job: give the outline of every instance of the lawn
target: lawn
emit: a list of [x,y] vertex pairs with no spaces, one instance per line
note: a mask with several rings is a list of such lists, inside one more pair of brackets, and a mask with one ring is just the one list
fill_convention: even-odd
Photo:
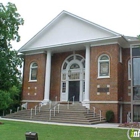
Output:
[[38,139],[41,140],[128,140],[126,133],[127,133],[127,130],[118,129],[114,129],[96,128],[80,127],[74,126],[76,127],[70,126],[51,125],[45,124],[39,124],[23,122],[10,121],[0,120],[0,122],[2,122],[5,124],[0,125],[0,140],[25,140],[25,134],[27,131],[36,132],[38,133]]

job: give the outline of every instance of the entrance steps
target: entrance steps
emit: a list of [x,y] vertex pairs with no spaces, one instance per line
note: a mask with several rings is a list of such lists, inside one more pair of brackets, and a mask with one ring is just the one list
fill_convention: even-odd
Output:
[[37,121],[52,122],[63,123],[80,124],[88,124],[88,125],[100,123],[107,121],[102,117],[100,118],[99,114],[93,114],[93,111],[91,110],[86,111],[88,110],[80,103],[78,102],[73,103],[75,104],[60,103],[59,108],[59,114],[58,111],[58,107],[56,107],[55,113],[55,117],[54,114],[54,110],[51,111],[51,119],[50,116],[50,112],[49,105],[46,105],[42,106],[40,112],[38,107],[36,111],[36,115],[35,116],[35,111],[33,108],[32,113],[32,117],[31,114],[31,110],[22,110],[18,112],[12,113],[5,116],[3,118],[17,119],[24,120],[30,120]]

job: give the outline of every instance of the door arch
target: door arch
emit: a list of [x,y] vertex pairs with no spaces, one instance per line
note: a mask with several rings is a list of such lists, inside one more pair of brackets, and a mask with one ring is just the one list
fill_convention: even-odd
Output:
[[[82,56],[78,54],[73,54],[69,56],[64,60],[64,61],[61,68],[61,96],[60,100],[63,101],[73,100],[72,99],[72,97],[75,96],[75,100],[80,101],[82,101],[84,97],[85,87],[85,58]],[[73,90],[69,89],[72,88],[73,88]],[[72,92],[74,93],[69,93]],[[75,92],[74,90],[75,88]]]

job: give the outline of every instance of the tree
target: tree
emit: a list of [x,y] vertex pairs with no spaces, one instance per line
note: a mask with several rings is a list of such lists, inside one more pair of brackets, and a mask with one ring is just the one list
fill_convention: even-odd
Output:
[[15,41],[19,42],[20,41],[20,37],[18,33],[19,26],[22,25],[23,25],[24,21],[21,17],[19,13],[17,11],[16,5],[9,2],[5,7],[1,2],[0,5],[0,95],[0,100],[1,104],[0,105],[0,109],[5,109],[9,107],[13,102],[14,99],[17,95],[17,91],[14,96],[14,94],[12,88],[17,87],[19,87],[20,81],[20,72],[17,67],[21,67],[22,61],[22,60],[19,56],[17,51],[12,48],[11,41]]
[[17,51],[16,51],[12,49],[11,40],[20,41],[20,37],[18,33],[19,26],[22,25],[23,25],[24,22],[17,11],[16,5],[9,2],[7,5],[7,6],[4,7],[2,3],[0,3],[0,89],[3,90],[11,88],[13,85],[18,84],[19,80],[18,77],[20,77],[20,73],[17,68],[19,67],[17,66],[21,66],[22,62],[21,58],[18,55]]

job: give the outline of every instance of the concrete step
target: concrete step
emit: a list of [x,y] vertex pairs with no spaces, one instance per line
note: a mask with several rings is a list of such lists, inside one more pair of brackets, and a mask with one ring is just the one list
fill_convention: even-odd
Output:
[[41,111],[39,113],[39,109],[37,107],[36,114],[35,116],[35,111],[33,108],[32,113],[32,118],[31,115],[31,110],[22,110],[18,112],[14,113],[4,116],[4,118],[8,118],[19,119],[26,120],[43,121],[55,122],[66,123],[84,124],[94,124],[98,123],[105,122],[105,120],[102,116],[101,120],[103,121],[100,121],[100,117],[99,114],[95,114],[95,117],[92,110],[91,112],[89,109],[88,114],[86,108],[81,105],[83,104],[80,103],[70,104],[68,107],[67,103],[61,103],[59,107],[59,113],[58,113],[56,108],[55,117],[54,115],[54,110],[51,111],[51,121],[50,118],[50,114],[49,105],[46,105],[41,107]]

